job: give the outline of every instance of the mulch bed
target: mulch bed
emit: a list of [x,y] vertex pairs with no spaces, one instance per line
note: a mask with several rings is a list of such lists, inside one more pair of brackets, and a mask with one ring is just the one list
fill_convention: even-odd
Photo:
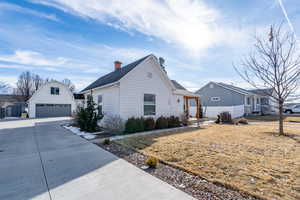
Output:
[[[241,192],[230,189],[225,187],[221,185],[212,183],[198,176],[167,164],[160,162],[157,167],[158,168],[143,170],[154,176],[183,191],[187,193],[197,199],[202,200],[222,200],[226,199],[235,200],[253,200],[258,198],[250,196]],[[105,145],[97,143],[97,145],[136,166],[140,168],[144,165],[147,156],[134,150],[120,145],[113,142],[112,141],[109,145]]]

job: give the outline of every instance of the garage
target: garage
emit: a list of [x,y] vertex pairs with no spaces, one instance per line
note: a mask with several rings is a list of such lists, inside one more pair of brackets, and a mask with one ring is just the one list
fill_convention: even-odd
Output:
[[77,107],[76,106],[76,102],[74,96],[69,87],[62,83],[55,81],[47,82],[40,87],[31,97],[28,102],[28,113],[30,118],[37,118],[56,117],[60,117],[71,116],[73,112],[75,112]]
[[36,104],[36,117],[40,118],[45,117],[56,117],[71,116],[71,104]]

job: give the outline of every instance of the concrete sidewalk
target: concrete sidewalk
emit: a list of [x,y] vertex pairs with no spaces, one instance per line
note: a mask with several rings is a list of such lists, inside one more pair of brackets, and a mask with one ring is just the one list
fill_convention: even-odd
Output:
[[173,199],[188,200],[194,199],[183,192],[148,174],[125,161],[73,134],[59,126],[59,122],[48,122],[44,120],[34,125],[25,123],[17,124],[20,121],[15,121],[5,122],[5,125],[0,123],[0,188],[0,199],[43,199],[47,200],[70,199],[94,199],[117,200],[147,200],[158,199],[169,200]]

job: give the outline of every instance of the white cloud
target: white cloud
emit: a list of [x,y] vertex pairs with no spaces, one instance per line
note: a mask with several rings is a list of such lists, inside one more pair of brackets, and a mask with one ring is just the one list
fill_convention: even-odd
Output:
[[[136,31],[147,35],[151,38],[156,38],[161,39],[168,43],[175,44],[177,47],[187,49],[191,53],[196,54],[219,43],[230,43],[238,38],[243,37],[243,32],[236,31],[221,24],[221,14],[215,9],[211,8],[202,0],[153,0],[149,1],[135,0],[131,0],[129,4],[127,1],[121,0],[108,1],[104,0],[86,0],[84,4],[79,0],[56,0],[52,1],[42,0],[32,0],[33,2],[55,7],[82,17],[95,19],[102,23],[122,30],[131,31]],[[235,37],[229,37],[234,33]]]
[[19,63],[17,64],[28,65],[48,66],[60,66],[66,64],[69,60],[69,59],[62,57],[60,57],[53,59],[46,58],[45,56],[38,52],[27,50],[16,50],[14,54],[6,55],[0,55],[0,61],[4,62]]
[[6,64],[0,63],[0,69],[15,69],[28,70],[32,70],[33,68],[34,67],[24,65],[14,64]]
[[54,21],[58,22],[60,21],[57,17],[56,15],[52,14],[47,14],[30,9],[19,6],[14,4],[6,3],[0,3],[0,11],[3,11],[7,10],[11,11],[24,13],[36,16],[42,18],[43,18]]
[[12,87],[16,87],[17,78],[19,77],[15,76],[6,76],[8,75],[2,76],[0,74],[0,80],[5,83],[8,84]]

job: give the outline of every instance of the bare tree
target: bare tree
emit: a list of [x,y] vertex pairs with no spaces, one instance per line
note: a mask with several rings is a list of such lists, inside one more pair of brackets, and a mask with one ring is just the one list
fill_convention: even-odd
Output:
[[25,71],[27,72],[22,72],[18,79],[17,85],[17,89],[14,92],[14,94],[24,96],[26,102],[29,98],[30,98],[35,91],[39,89],[39,88],[44,82],[42,78],[38,75],[30,72],[31,71]]
[[292,32],[283,30],[282,25],[277,26],[271,26],[270,32],[268,37],[262,37],[256,36],[255,38],[254,51],[241,61],[242,69],[238,70],[235,66],[236,70],[241,77],[252,86],[256,88],[268,87],[274,90],[273,94],[266,94],[274,99],[278,105],[279,117],[279,134],[284,136],[283,119],[283,105],[291,95],[295,94],[299,87],[300,71],[300,51],[297,47],[297,42],[295,36]]
[[70,81],[72,80],[70,80],[66,78],[67,79],[62,80],[61,82],[67,86],[68,86],[72,93],[73,92],[75,91],[75,85]]
[[41,85],[42,85],[44,81],[43,80],[39,75],[35,74],[33,74],[32,77],[34,87],[34,91],[37,91]]
[[34,91],[33,84],[32,74],[28,71],[27,71],[25,72],[24,72],[19,76],[17,84],[17,94],[24,96],[26,102],[29,98],[30,98]]

